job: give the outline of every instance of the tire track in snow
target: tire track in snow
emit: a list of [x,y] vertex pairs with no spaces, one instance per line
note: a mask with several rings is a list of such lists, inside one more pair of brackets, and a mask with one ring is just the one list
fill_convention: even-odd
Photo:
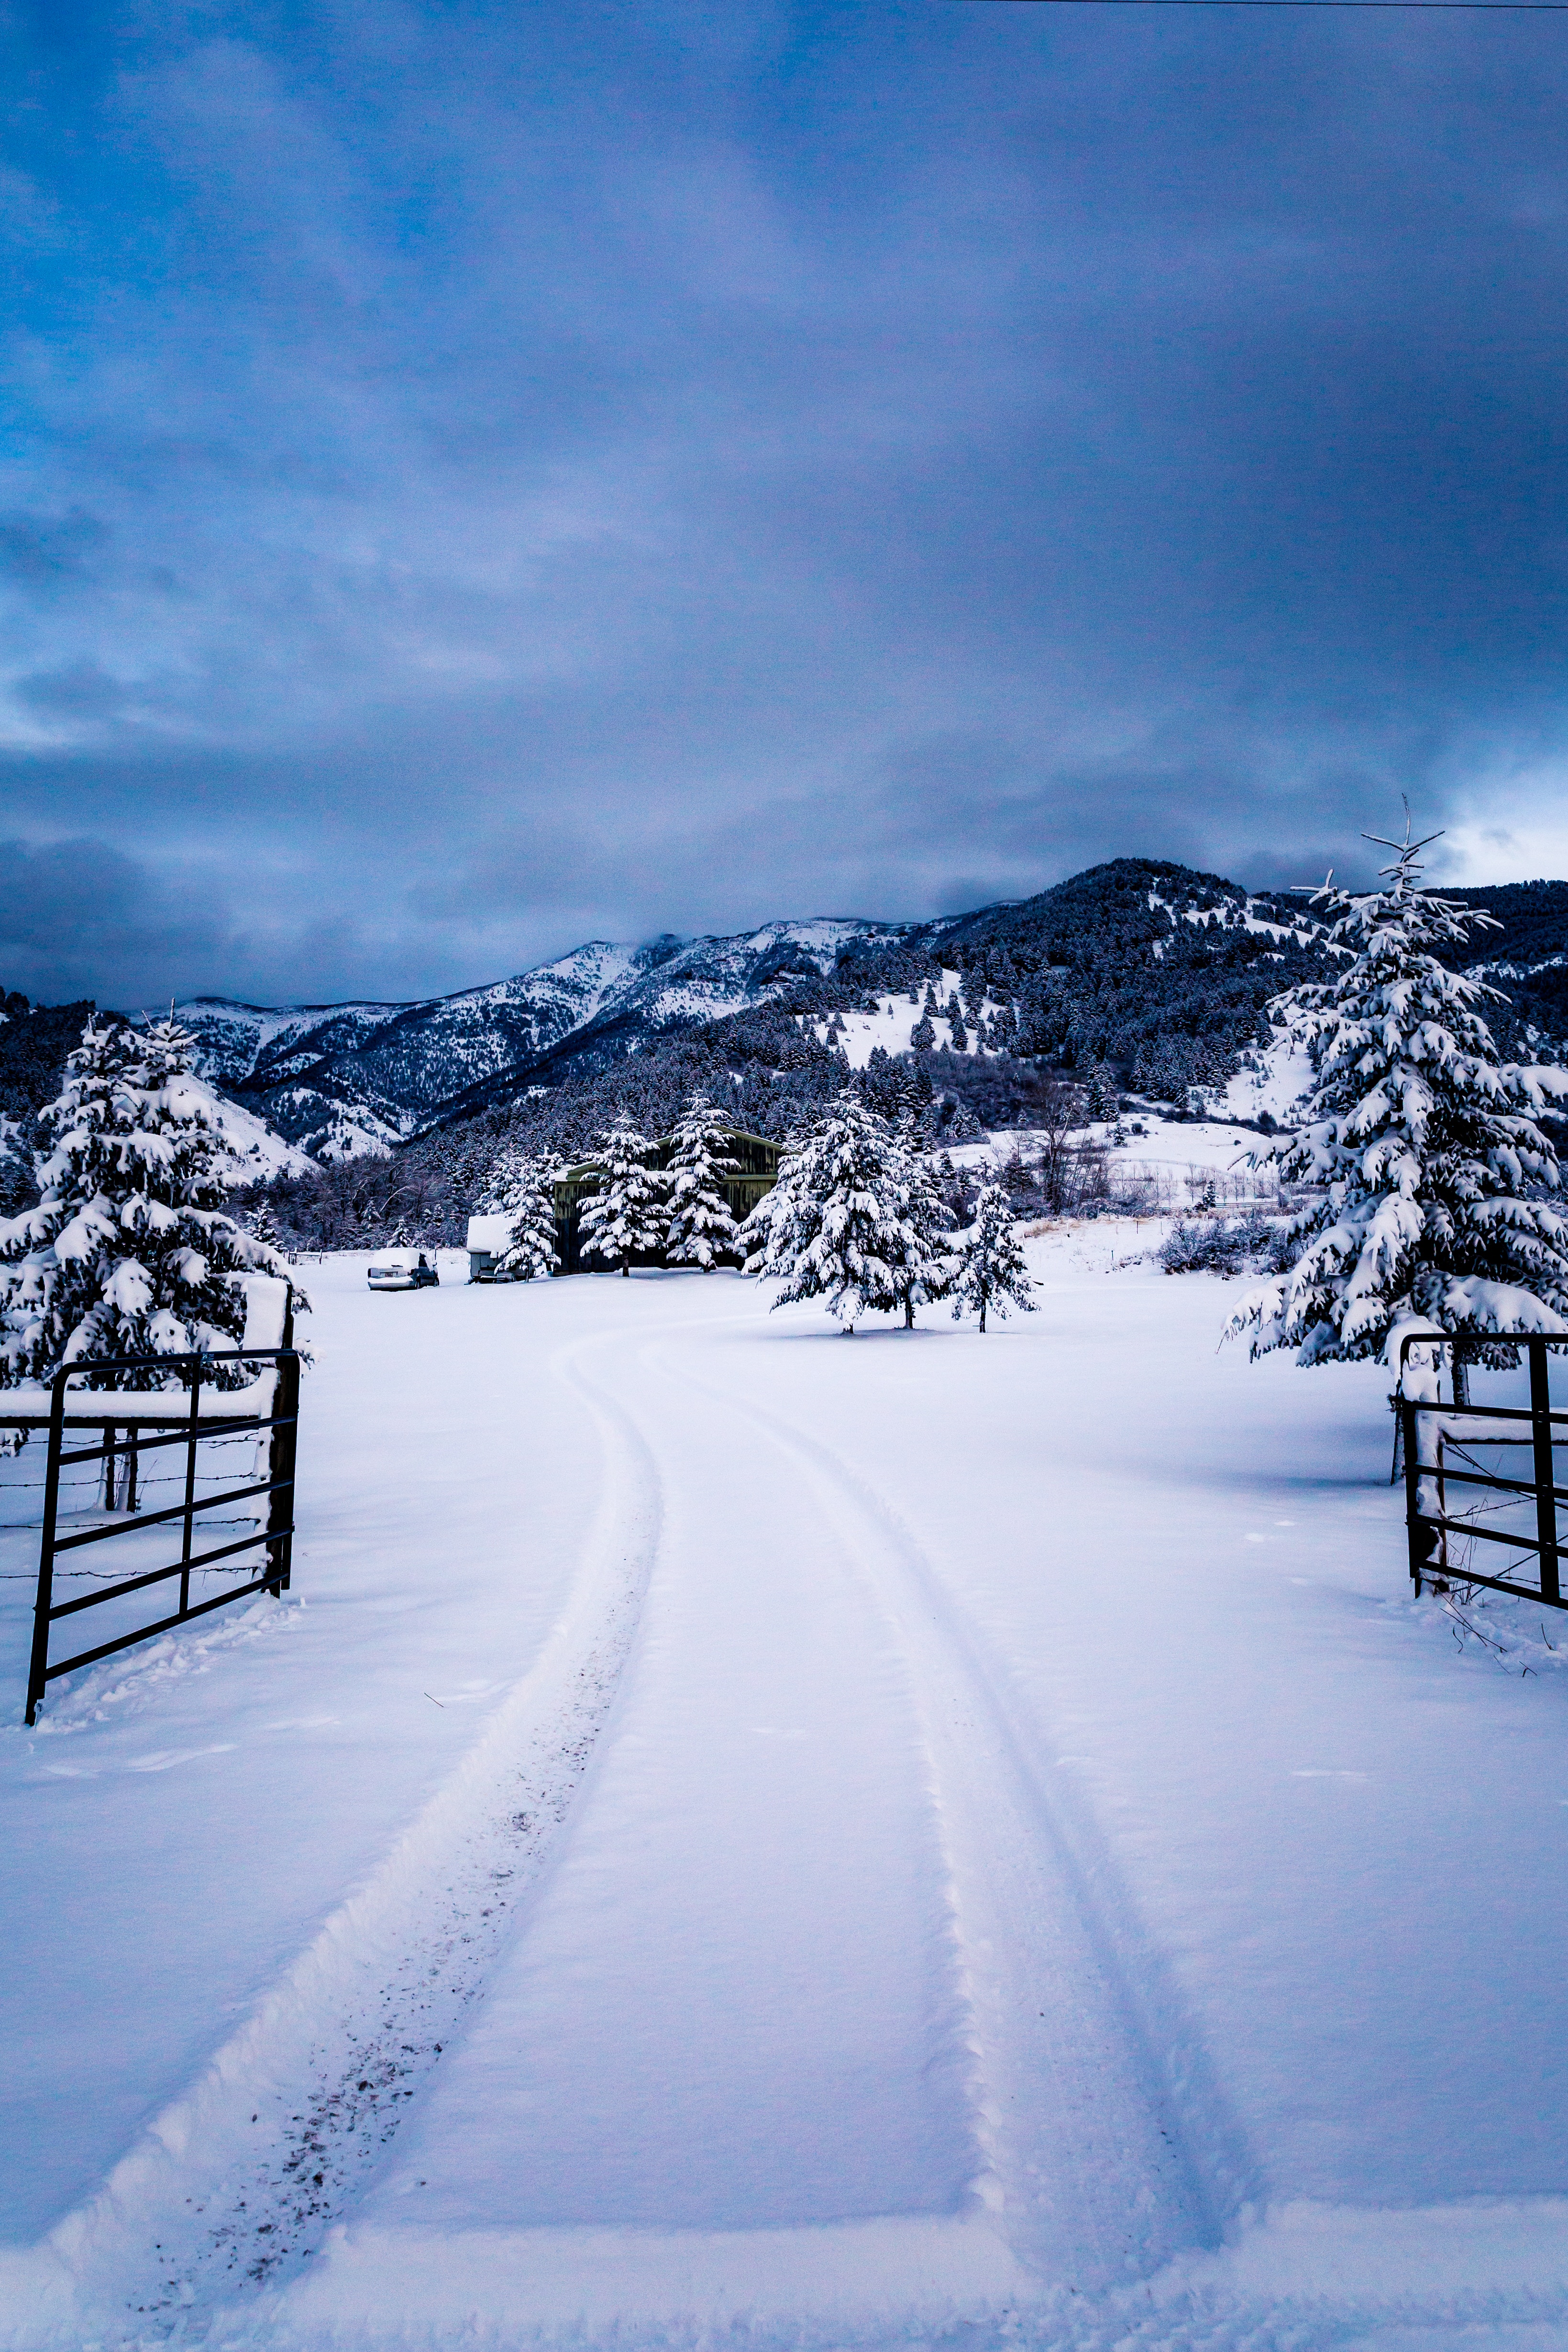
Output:
[[414,2098],[481,1994],[494,1958],[559,1849],[560,1833],[585,1779],[634,1644],[661,1524],[662,1491],[653,1457],[628,1414],[584,1370],[580,1359],[623,1340],[618,1333],[568,1348],[550,1366],[582,1399],[598,1430],[607,1473],[580,1572],[540,1656],[365,1886],[342,1905],[194,2088],[161,2114],[93,2199],[58,2226],[45,2244],[65,2263],[109,2341],[118,2315],[132,2337],[154,2330],[188,2337],[205,2308],[279,2283],[297,2271],[364,2188]]
[[828,1445],[763,1406],[710,1389],[667,1352],[666,1364],[686,1385],[744,1420],[791,1455],[875,1592],[907,1663],[930,1756],[931,1788],[976,2039],[977,2133],[992,2161],[999,2222],[1016,2256],[1042,2275],[1091,2292],[1152,2273],[1184,2249],[1215,2245],[1255,2187],[1253,2166],[1201,2048],[1088,1822],[1068,1824],[1039,1775],[1008,1694],[915,1536],[886,1500]]

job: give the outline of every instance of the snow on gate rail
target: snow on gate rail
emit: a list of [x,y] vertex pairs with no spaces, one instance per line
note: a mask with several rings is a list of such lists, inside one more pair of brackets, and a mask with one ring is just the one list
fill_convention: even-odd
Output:
[[[31,1727],[48,1682],[261,1590],[279,1596],[290,1583],[300,1354],[292,1344],[77,1364],[61,1369],[48,1391],[48,1406],[0,1412],[0,1428],[48,1431],[26,1719]],[[121,1602],[177,1577],[177,1608],[150,1622],[124,1622],[134,1612],[120,1610],[112,1637],[64,1659],[49,1659],[53,1625],[87,1610]],[[133,1572],[118,1577],[83,1569],[64,1573],[91,1580],[100,1588],[57,1603],[53,1595],[59,1556],[111,1540],[131,1538],[138,1559]],[[142,1456],[174,1446],[184,1449],[181,1500],[165,1507],[139,1512],[137,1485]],[[62,1534],[62,1472],[89,1464],[108,1517]],[[266,1442],[265,1473],[229,1486],[201,1467],[201,1448]],[[181,1389],[68,1392],[72,1379],[106,1373],[182,1374]],[[249,1533],[196,1552],[196,1538],[222,1524],[204,1517],[222,1507],[258,1503],[267,1498],[265,1525],[252,1510]],[[203,1385],[204,1372],[228,1362],[258,1366],[257,1377],[235,1391]],[[230,1561],[247,1580],[192,1601],[192,1580]],[[140,1561],[163,1549],[147,1542],[150,1533],[179,1525],[180,1557],[146,1568]],[[67,1449],[67,1430],[99,1431],[97,1444]]]

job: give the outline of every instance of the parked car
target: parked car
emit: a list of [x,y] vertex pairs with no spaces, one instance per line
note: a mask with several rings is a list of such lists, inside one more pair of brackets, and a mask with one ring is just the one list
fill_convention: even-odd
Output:
[[406,1250],[383,1253],[372,1260],[367,1270],[367,1286],[376,1290],[408,1289],[438,1286],[438,1272],[424,1252]]

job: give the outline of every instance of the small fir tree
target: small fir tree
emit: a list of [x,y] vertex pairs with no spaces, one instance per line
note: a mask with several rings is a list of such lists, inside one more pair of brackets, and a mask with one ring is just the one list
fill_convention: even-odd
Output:
[[737,1253],[737,1228],[723,1182],[739,1172],[739,1164],[728,1149],[731,1129],[710,1099],[701,1094],[693,1097],[673,1131],[673,1150],[664,1174],[668,1205],[665,1253],[667,1265],[692,1265],[710,1273],[720,1262],[732,1262]]
[[270,1203],[264,1198],[252,1210],[245,1222],[251,1238],[266,1248],[282,1254],[283,1246]]
[[1327,883],[1313,897],[1337,915],[1330,938],[1349,955],[1334,979],[1280,1002],[1299,1037],[1313,1048],[1318,1075],[1300,1131],[1268,1152],[1284,1181],[1315,1187],[1316,1195],[1289,1230],[1300,1252],[1289,1272],[1243,1298],[1227,1335],[1249,1334],[1253,1355],[1289,1345],[1303,1364],[1382,1356],[1397,1327],[1413,1320],[1453,1333],[1568,1329],[1568,1223],[1547,1197],[1559,1188],[1557,1157],[1538,1119],[1548,1100],[1568,1095],[1568,1071],[1502,1064],[1480,1007],[1500,992],[1449,968],[1441,959],[1492,919],[1421,888],[1419,852],[1407,822],[1381,890],[1357,898]]
[[959,998],[955,991],[950,998],[948,1007],[952,1048],[954,1052],[963,1053],[968,1050],[969,1039]]
[[894,1270],[894,1295],[903,1308],[906,1328],[914,1328],[916,1306],[946,1297],[951,1292],[953,1268],[948,1252],[954,1221],[942,1181],[942,1170],[921,1153],[912,1116],[901,1120],[897,1139],[902,1163],[900,1177],[908,1237],[903,1262]]
[[[243,1339],[247,1307],[243,1276],[257,1270],[288,1279],[288,1266],[277,1251],[242,1230],[222,1208],[236,1171],[211,1092],[191,1071],[194,1039],[171,1019],[141,1034],[108,1021],[90,1021],[68,1061],[65,1091],[39,1117],[46,1141],[37,1167],[39,1204],[0,1228],[0,1384],[47,1383],[62,1366],[126,1357],[171,1356],[236,1345]],[[147,1375],[101,1374],[90,1386],[147,1385]],[[237,1385],[247,1377],[243,1365],[214,1368],[214,1385]]]
[[781,1160],[778,1181],[748,1219],[742,1236],[752,1247],[745,1271],[783,1278],[775,1307],[822,1297],[848,1336],[866,1312],[900,1307],[922,1251],[921,1238],[909,1215],[908,1156],[889,1124],[847,1089],[818,1126],[791,1139]]
[[928,1011],[923,1013],[911,1029],[910,1043],[914,1051],[929,1051],[935,1048],[935,1030]]
[[510,1219],[510,1238],[496,1262],[496,1275],[507,1279],[526,1281],[547,1276],[557,1271],[560,1264],[555,1219],[555,1186],[561,1172],[558,1161],[548,1158],[526,1154],[510,1161],[493,1196],[494,1207]]
[[1029,1312],[1035,1309],[1034,1287],[1016,1231],[1009,1194],[1001,1184],[984,1184],[976,1199],[973,1223],[960,1235],[952,1285],[955,1320],[969,1309],[978,1309],[979,1333],[985,1333],[988,1309],[1005,1316],[1010,1304]]
[[596,1156],[605,1171],[599,1190],[584,1201],[580,1213],[587,1254],[628,1276],[633,1258],[658,1253],[665,1238],[666,1194],[663,1175],[651,1166],[652,1145],[629,1121],[622,1118],[601,1137]]
[[1093,1121],[1112,1121],[1117,1114],[1119,1096],[1115,1075],[1108,1064],[1102,1060],[1096,1063],[1089,1073],[1087,1087],[1087,1110],[1089,1118]]

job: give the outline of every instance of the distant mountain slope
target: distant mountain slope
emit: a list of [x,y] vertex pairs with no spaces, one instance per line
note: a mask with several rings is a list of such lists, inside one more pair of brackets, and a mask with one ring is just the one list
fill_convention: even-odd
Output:
[[[265,1008],[198,999],[179,1009],[200,1039],[207,1074],[297,1146],[323,1159],[391,1147],[427,1129],[505,1108],[531,1092],[587,1079],[669,1037],[769,1004],[824,1024],[837,1012],[876,1013],[897,1046],[903,1033],[895,1003],[960,981],[996,1045],[1082,1067],[1107,1059],[1140,1087],[1173,1098],[1190,1084],[1223,1085],[1266,1024],[1262,1007],[1285,987],[1324,971],[1323,928],[1301,897],[1250,894],[1224,877],[1159,860],[1126,857],[1089,869],[1031,898],[922,922],[891,923],[839,918],[781,920],[729,937],[663,937],[636,947],[593,940],[549,964],[487,986],[423,1002]],[[1456,895],[1495,910],[1505,927],[1475,941],[1471,961],[1508,992],[1517,1013],[1498,1022],[1512,1047],[1568,1035],[1568,884],[1532,883]]]
[[688,940],[667,935],[637,948],[595,940],[533,971],[447,997],[405,1003],[263,1008],[204,998],[180,1005],[179,1016],[198,1035],[205,1072],[300,1147],[320,1156],[338,1157],[395,1142],[464,1106],[486,1101],[498,1083],[545,1082],[561,1063],[615,1059],[668,1031],[766,1002],[793,982],[820,982],[847,949],[894,945],[916,928],[827,919],[771,924],[731,938]]
[[1537,880],[1449,894],[1498,918],[1503,929],[1473,937],[1464,967],[1505,991],[1511,1002],[1523,1039],[1520,1051],[1537,1038],[1568,1040],[1568,881]]

